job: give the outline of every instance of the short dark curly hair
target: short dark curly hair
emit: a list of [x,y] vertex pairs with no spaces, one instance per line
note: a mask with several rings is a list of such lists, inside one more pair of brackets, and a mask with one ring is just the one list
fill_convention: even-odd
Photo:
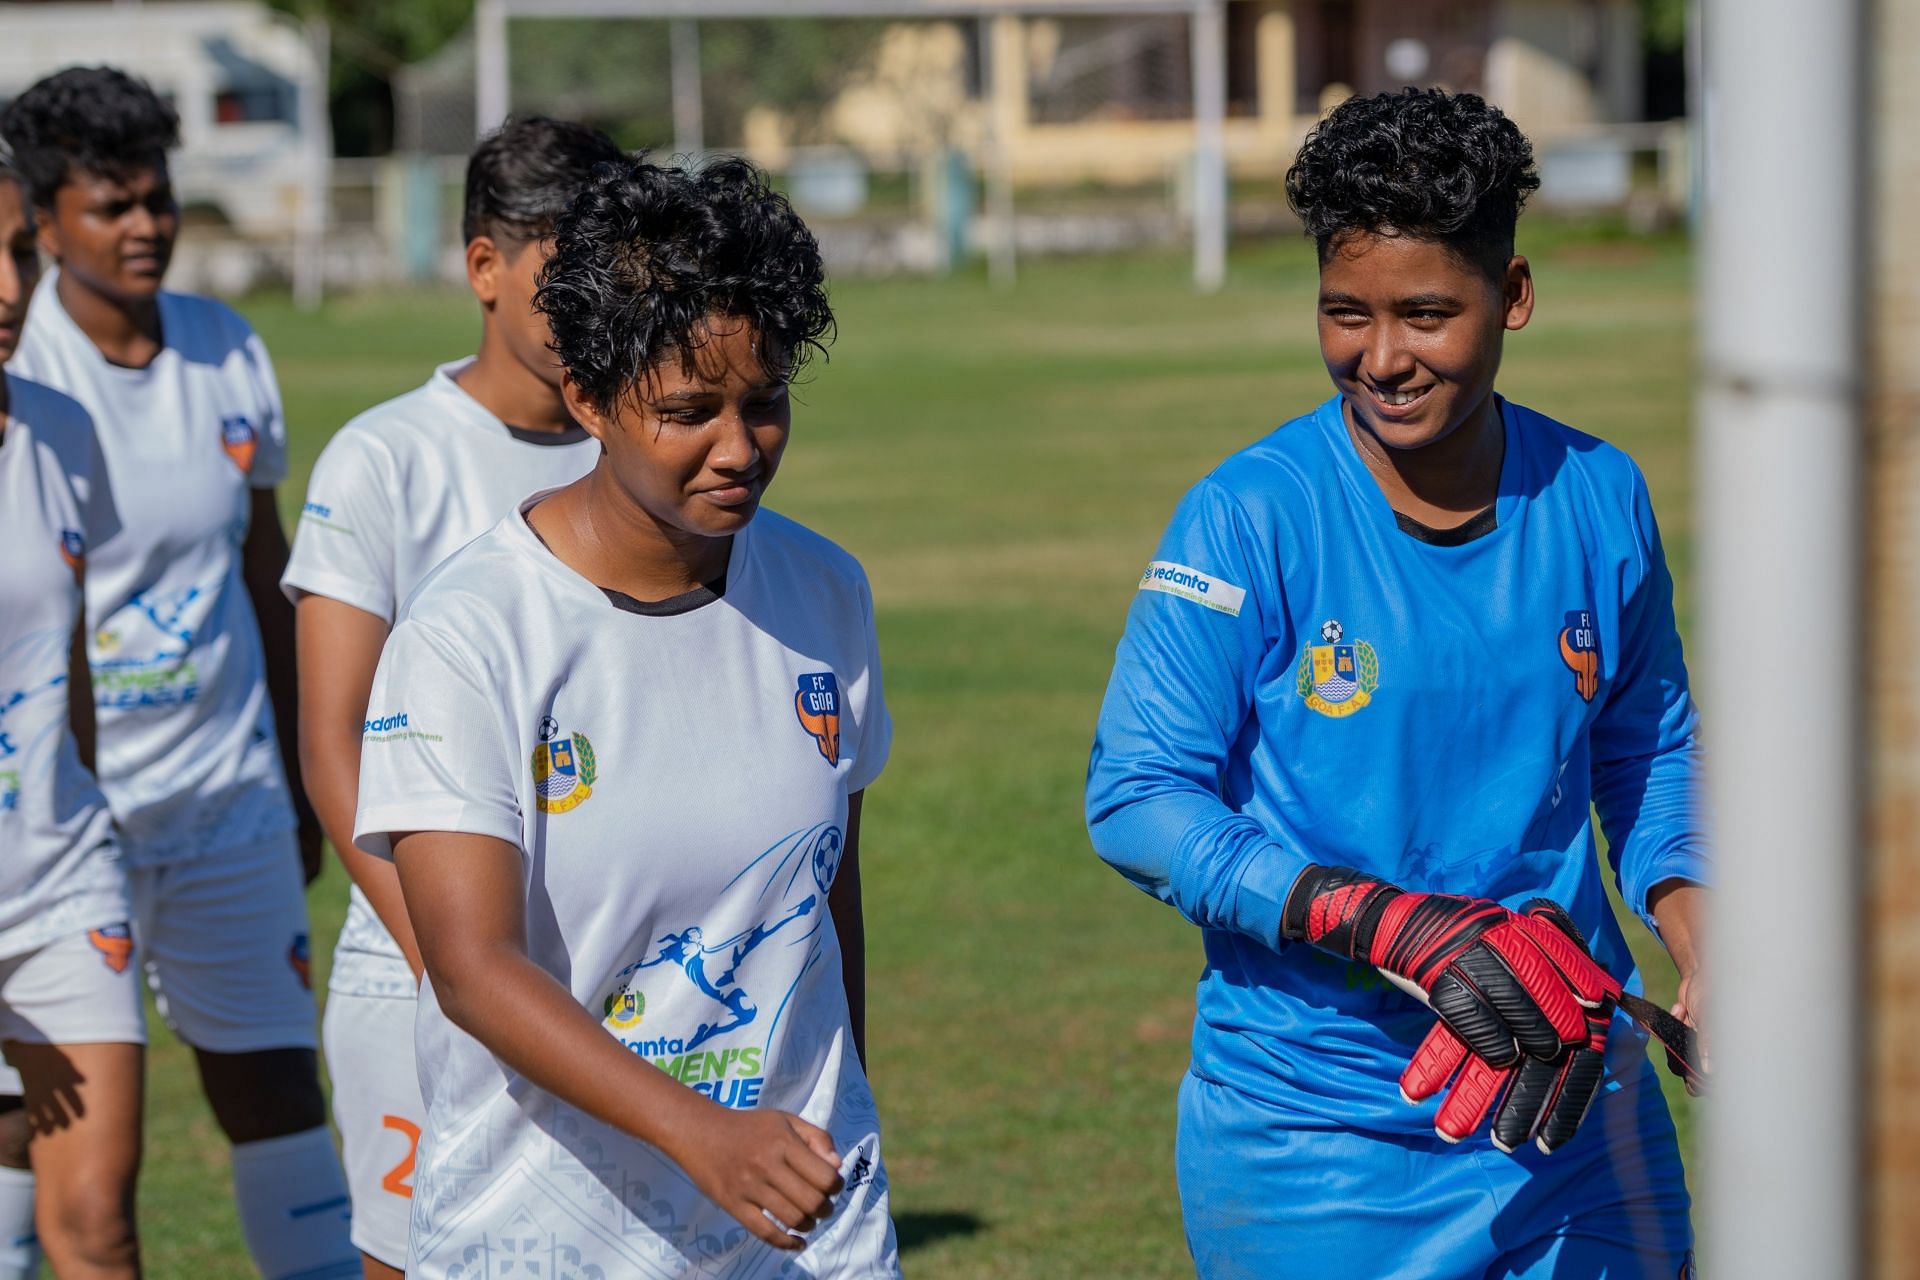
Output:
[[1411,88],[1392,93],[1350,97],[1312,128],[1286,177],[1287,200],[1317,244],[1322,263],[1345,237],[1357,233],[1404,235],[1442,243],[1466,261],[1498,278],[1513,254],[1516,224],[1527,197],[1540,186],[1530,142],[1510,119],[1475,94]]
[[34,205],[51,208],[58,188],[80,172],[118,179],[164,160],[166,152],[179,144],[179,116],[147,83],[113,67],[71,67],[41,79],[10,102],[0,117],[0,132],[13,151],[15,167],[24,175]]
[[644,161],[601,171],[557,223],[553,251],[542,271],[534,305],[548,316],[555,353],[587,402],[608,412],[666,359],[676,355],[690,373],[711,316],[736,317],[752,326],[769,374],[790,381],[815,354],[823,355],[835,329],[817,240],[783,197],[772,190],[762,172],[743,159],[726,156],[694,169],[663,167]]
[[466,171],[462,233],[467,242],[483,235],[525,243],[546,239],[571,200],[591,179],[597,165],[623,163],[628,155],[603,132],[585,125],[541,116],[512,119],[482,139],[472,152]]

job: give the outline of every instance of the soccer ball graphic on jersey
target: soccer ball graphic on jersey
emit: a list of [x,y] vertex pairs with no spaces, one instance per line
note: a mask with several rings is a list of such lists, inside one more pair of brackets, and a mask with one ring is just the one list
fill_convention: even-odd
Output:
[[1343,626],[1337,619],[1328,619],[1321,624],[1320,633],[1325,642],[1331,644],[1338,643],[1343,635]]
[[840,863],[843,849],[843,838],[839,828],[830,826],[823,831],[815,841],[810,858],[814,878],[819,891],[824,894],[830,891]]

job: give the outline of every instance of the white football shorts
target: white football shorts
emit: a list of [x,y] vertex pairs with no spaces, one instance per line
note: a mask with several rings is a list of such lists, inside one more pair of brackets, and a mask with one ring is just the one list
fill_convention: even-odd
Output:
[[293,831],[178,863],[129,868],[128,879],[135,910],[135,933],[160,1013],[183,1041],[199,1049],[224,1055],[284,1048],[317,1049],[316,1007],[311,990],[309,939],[301,864]]
[[[68,934],[33,951],[0,961],[0,1039],[43,1044],[146,1043],[145,1026],[132,937],[125,923]],[[9,1067],[11,1089],[0,1088],[0,1092],[19,1092],[19,1075]]]
[[360,1251],[399,1270],[406,1266],[415,1156],[425,1112],[416,1071],[413,1035],[416,999],[329,992],[323,1024],[325,1055],[332,1084],[333,1115],[342,1140],[343,1157],[352,1203],[351,1240]]

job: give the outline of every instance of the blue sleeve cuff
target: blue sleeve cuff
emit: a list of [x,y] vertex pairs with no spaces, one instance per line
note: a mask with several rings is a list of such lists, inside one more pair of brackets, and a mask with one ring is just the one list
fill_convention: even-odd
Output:
[[1673,850],[1664,854],[1637,872],[1634,883],[1627,886],[1628,904],[1656,937],[1660,936],[1657,924],[1648,906],[1648,898],[1654,888],[1669,880],[1681,880],[1707,886],[1711,883],[1711,860],[1701,853],[1685,850]]
[[1282,918],[1288,895],[1307,865],[1304,859],[1269,841],[1250,856],[1239,884],[1234,914],[1242,931],[1256,937],[1270,947],[1277,947],[1281,939]]

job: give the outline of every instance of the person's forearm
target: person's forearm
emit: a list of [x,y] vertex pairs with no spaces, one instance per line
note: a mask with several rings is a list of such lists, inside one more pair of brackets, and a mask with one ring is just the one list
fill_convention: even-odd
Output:
[[560,983],[514,947],[503,943],[494,947],[463,949],[455,963],[436,965],[430,956],[428,974],[441,1010],[513,1070],[561,1100],[602,1121],[651,1144],[682,1165],[687,1142],[696,1140],[703,1115],[718,1108],[629,1050],[589,1014]]
[[299,746],[299,711],[294,608],[279,588],[290,551],[273,502],[273,490],[255,490],[251,523],[241,557],[242,577],[253,609],[262,645],[265,678],[284,770],[296,818],[302,827],[318,824],[301,777]]
[[285,773],[297,817],[303,825],[317,820],[309,799],[300,767],[298,693],[295,657],[294,615],[292,606],[279,591],[277,569],[268,581],[256,581],[250,571],[248,584],[262,640],[267,688]]
[[335,726],[303,720],[300,749],[303,776],[312,804],[326,836],[352,881],[360,890],[401,951],[417,981],[423,970],[418,944],[406,913],[398,876],[391,863],[360,851],[353,842],[361,742],[358,724],[335,731]]
[[1658,926],[1659,935],[1683,978],[1700,968],[1703,948],[1703,928],[1708,889],[1698,883],[1681,879],[1668,879],[1654,886],[1648,895],[1649,909]]
[[865,1039],[865,960],[864,924],[857,851],[850,847],[829,894],[829,906],[841,952],[842,979],[847,1001],[854,1045],[863,1069],[867,1066]]
[[68,696],[70,724],[81,763],[89,772],[97,774],[97,746],[96,713],[87,649],[87,631],[84,617],[77,623],[70,642]]

